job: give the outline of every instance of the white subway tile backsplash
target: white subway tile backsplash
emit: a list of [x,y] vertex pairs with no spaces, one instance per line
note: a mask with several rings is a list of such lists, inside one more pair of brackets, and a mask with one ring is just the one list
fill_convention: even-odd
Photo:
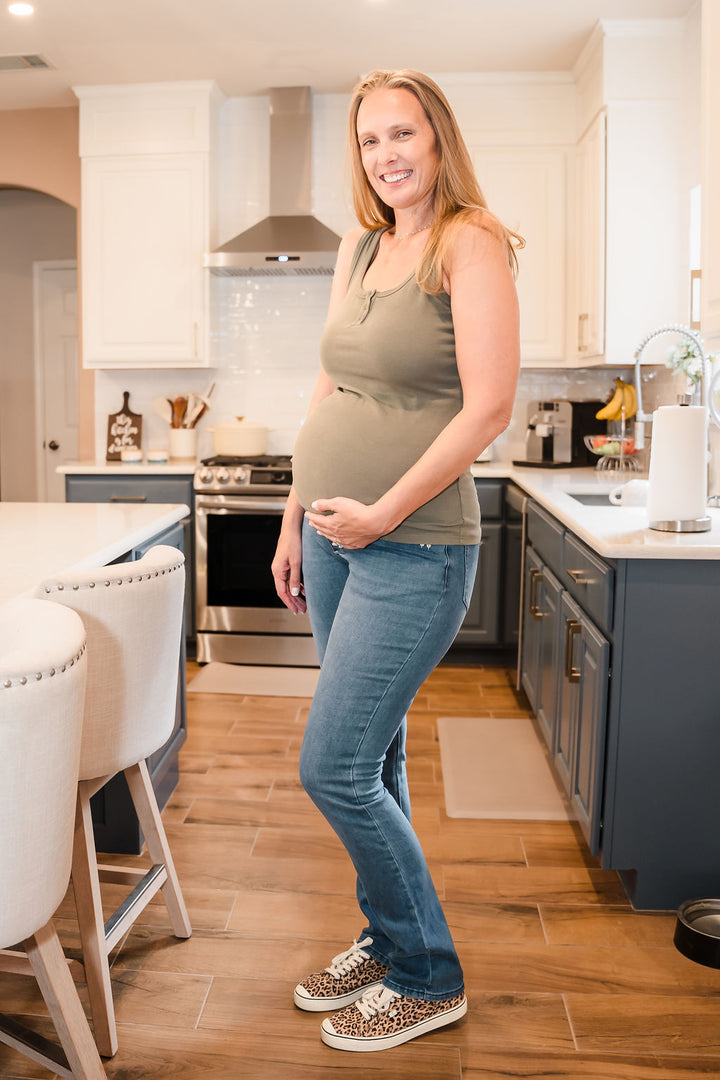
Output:
[[214,370],[154,370],[98,371],[96,377],[96,458],[104,461],[107,415],[121,408],[123,390],[129,390],[131,411],[143,414],[143,446],[167,444],[167,427],[154,411],[151,403],[156,396],[171,397],[189,390],[204,394],[214,380],[212,407],[200,423],[199,456],[212,454],[212,441],[206,429],[239,415],[272,428],[267,445],[270,453],[290,453],[307,409],[319,369],[319,344],[326,317],[332,278],[324,277],[285,277],[257,278],[213,277],[211,283],[211,345]]
[[[273,453],[290,453],[309,404],[319,369],[319,343],[324,327],[331,286],[331,277],[287,277],[255,278],[214,277],[211,282],[211,344],[215,370],[186,370],[98,371],[96,378],[96,435],[98,460],[103,460],[108,414],[121,408],[123,390],[131,391],[130,408],[144,415],[143,447],[167,444],[167,427],[151,408],[154,396],[173,396],[191,390],[205,394],[211,382],[215,382],[211,410],[200,423],[199,456],[207,456],[213,452],[209,427],[239,415],[271,427],[267,450]],[[527,403],[535,399],[604,400],[609,396],[615,376],[632,379],[632,368],[619,369],[604,366],[582,369],[525,369],[521,370],[513,418],[507,431],[495,441],[495,458],[509,459],[525,457]],[[673,378],[663,366],[643,369],[644,405],[648,410],[673,400]]]

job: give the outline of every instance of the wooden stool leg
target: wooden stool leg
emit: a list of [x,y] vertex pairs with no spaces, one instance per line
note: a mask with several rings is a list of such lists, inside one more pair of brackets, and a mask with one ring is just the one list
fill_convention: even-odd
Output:
[[118,1043],[108,957],[105,939],[104,922],[90,805],[89,785],[83,781],[78,786],[78,792],[72,864],[72,877],[83,956],[83,960],[92,1016],[95,1039],[100,1054],[111,1058],[117,1051]]
[[145,760],[137,764],[126,769],[124,773],[146,842],[149,855],[153,863],[161,863],[165,865],[168,879],[162,887],[163,897],[166,903],[175,936],[179,938],[189,938],[192,930],[155,795]]
[[24,944],[28,956],[74,1077],[78,1080],[106,1080],[106,1074],[104,1070],[64,954],[51,920]]

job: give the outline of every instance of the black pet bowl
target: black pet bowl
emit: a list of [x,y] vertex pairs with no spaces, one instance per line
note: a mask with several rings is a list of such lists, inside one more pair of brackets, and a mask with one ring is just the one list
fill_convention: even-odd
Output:
[[678,908],[674,941],[676,948],[691,961],[710,967],[720,969],[720,899],[703,899],[687,900]]

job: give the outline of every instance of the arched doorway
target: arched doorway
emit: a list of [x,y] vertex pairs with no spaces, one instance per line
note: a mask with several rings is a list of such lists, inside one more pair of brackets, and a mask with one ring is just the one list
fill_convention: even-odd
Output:
[[[77,257],[77,213],[74,207],[41,191],[6,186],[0,189],[0,319],[3,330],[0,363],[0,498],[5,501],[31,501],[48,498],[62,500],[62,485],[53,486],[56,451],[42,444],[59,441],[48,431],[46,421],[57,427],[60,413],[77,428],[77,383],[76,334],[73,342],[72,326],[77,327],[77,317],[71,306],[78,293],[72,279]],[[52,315],[53,303],[61,320],[45,332],[43,308]],[[44,374],[47,370],[53,375],[55,388],[44,394]],[[56,287],[63,276],[62,292],[48,303],[48,290],[53,291],[53,276]],[[53,275],[50,271],[55,266],[65,274]],[[70,439],[66,422],[64,440]],[[69,456],[77,456],[77,445]],[[65,314],[65,331],[60,327]]]

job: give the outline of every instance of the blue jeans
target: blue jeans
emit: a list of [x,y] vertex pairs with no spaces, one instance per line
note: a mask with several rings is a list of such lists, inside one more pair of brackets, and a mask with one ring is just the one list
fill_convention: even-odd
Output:
[[463,973],[420,844],[412,828],[405,764],[406,714],[419,688],[451,645],[467,611],[477,564],[479,546],[402,544],[381,539],[361,550],[346,550],[320,536],[306,522],[303,533],[303,574],[310,619],[321,662],[321,672],[308,720],[300,758],[300,778],[307,793],[332,826],[350,855],[358,876],[358,901],[368,923],[362,935],[374,939],[368,952],[390,969],[383,983],[400,994],[427,1000],[445,1000],[463,991]]

